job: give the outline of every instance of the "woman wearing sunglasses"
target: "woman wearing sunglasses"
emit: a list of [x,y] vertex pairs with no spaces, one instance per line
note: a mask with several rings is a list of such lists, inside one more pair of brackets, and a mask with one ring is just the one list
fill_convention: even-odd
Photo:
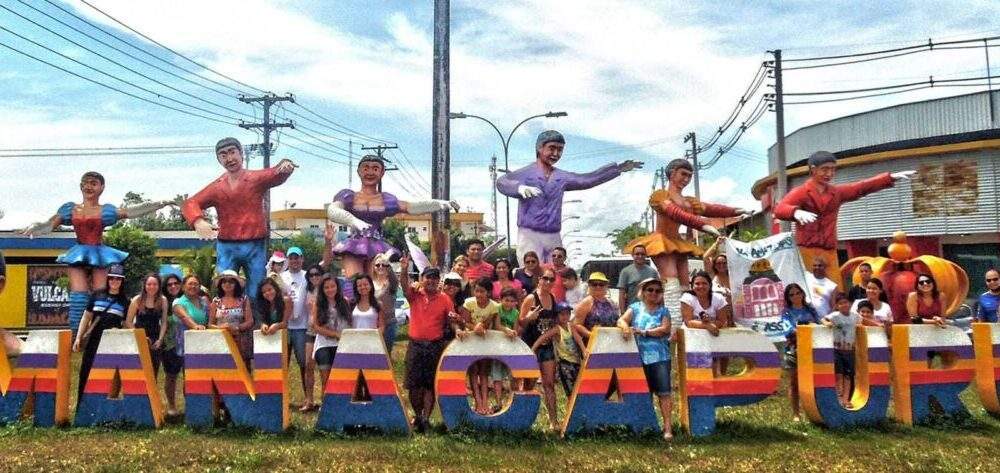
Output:
[[609,280],[602,272],[594,272],[589,275],[587,282],[588,294],[575,308],[573,322],[574,328],[581,336],[585,342],[589,340],[592,330],[596,327],[615,327],[621,314],[617,305],[607,297]]
[[931,274],[919,274],[916,280],[915,291],[908,294],[906,305],[908,314],[913,324],[933,323],[943,328],[947,325],[947,318],[943,311],[943,306],[942,302],[945,298],[945,294],[939,291],[935,280]]
[[640,300],[630,305],[617,323],[625,340],[635,337],[648,387],[651,393],[657,396],[663,421],[663,438],[668,441],[672,439],[671,365],[669,341],[671,330],[671,322],[668,310],[664,305],[664,292],[663,283],[657,278],[649,278],[639,283],[639,294]]
[[[522,339],[529,347],[534,347],[537,340],[556,325],[558,320],[558,314],[556,310],[556,298],[551,291],[556,281],[555,271],[551,268],[545,268],[540,276],[536,290],[522,301],[518,322]],[[558,430],[555,390],[556,362],[555,349],[551,341],[536,348],[536,357],[541,368],[543,394],[552,431]],[[524,379],[524,390],[531,390],[535,383],[535,379]]]
[[790,283],[785,289],[784,294],[785,308],[781,316],[783,325],[786,331],[786,343],[784,352],[785,366],[788,374],[789,384],[788,394],[793,414],[793,418],[796,422],[800,420],[800,401],[798,391],[797,362],[797,329],[799,325],[820,324],[820,318],[815,309],[806,302],[804,289],[798,283]]
[[[373,271],[372,278],[375,290],[375,295],[381,311],[380,316],[382,320],[383,333],[382,333],[387,352],[391,355],[397,332],[397,321],[395,315],[395,303],[399,286],[398,279],[390,264],[389,254],[379,254],[373,261]],[[400,260],[401,266],[404,260]]]

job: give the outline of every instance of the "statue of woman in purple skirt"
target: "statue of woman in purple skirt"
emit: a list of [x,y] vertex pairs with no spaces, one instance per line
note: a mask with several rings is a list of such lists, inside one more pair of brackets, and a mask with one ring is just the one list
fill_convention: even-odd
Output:
[[413,202],[401,201],[390,193],[381,191],[381,180],[385,172],[385,164],[379,156],[365,155],[358,163],[357,172],[362,184],[361,190],[356,192],[350,189],[344,189],[338,192],[328,208],[328,220],[336,224],[344,225],[350,228],[350,237],[335,244],[332,249],[332,253],[342,257],[344,275],[349,277],[359,273],[370,273],[369,265],[375,256],[387,252],[398,255],[399,251],[384,240],[382,232],[382,223],[384,219],[402,213],[417,215],[459,208],[457,203],[435,199]]

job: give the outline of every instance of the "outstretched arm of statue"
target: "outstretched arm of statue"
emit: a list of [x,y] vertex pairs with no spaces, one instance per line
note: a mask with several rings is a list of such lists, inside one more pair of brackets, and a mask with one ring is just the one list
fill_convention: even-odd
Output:
[[695,229],[701,229],[709,224],[707,220],[686,210],[672,202],[670,200],[661,202],[658,210],[668,218],[674,221]]
[[328,206],[327,215],[329,221],[339,224],[348,226],[357,232],[363,231],[369,228],[369,224],[359,219],[343,208],[343,203],[335,201]]
[[38,236],[50,233],[58,226],[62,223],[62,218],[57,214],[52,216],[49,220],[40,222],[35,222],[22,230],[20,234],[30,237]]
[[439,199],[431,199],[431,200],[411,202],[400,202],[401,209],[406,213],[416,215],[448,210],[453,209],[457,212],[460,208],[458,203],[454,201],[443,200]]
[[626,161],[622,164],[612,163],[604,166],[592,172],[581,174],[566,172],[566,180],[565,189],[569,191],[589,189],[609,181],[621,175],[621,173],[630,170],[641,167],[642,163],[631,161]]
[[157,201],[147,202],[128,207],[123,207],[119,209],[119,218],[135,218],[144,216],[155,212],[167,206],[178,204],[174,201],[170,200],[163,200],[161,201]]

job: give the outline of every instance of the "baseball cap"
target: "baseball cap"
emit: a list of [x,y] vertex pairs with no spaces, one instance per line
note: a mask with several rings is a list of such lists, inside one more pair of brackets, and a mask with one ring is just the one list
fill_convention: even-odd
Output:
[[294,255],[303,256],[303,252],[301,248],[294,246],[289,248],[288,247],[287,254],[289,256]]

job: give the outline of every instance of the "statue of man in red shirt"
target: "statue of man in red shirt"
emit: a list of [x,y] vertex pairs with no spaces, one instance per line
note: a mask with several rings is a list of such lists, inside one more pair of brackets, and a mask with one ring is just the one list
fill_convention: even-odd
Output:
[[[216,272],[243,269],[247,277],[247,294],[251,297],[256,297],[257,288],[265,276],[267,259],[266,249],[268,233],[263,202],[265,191],[285,182],[297,166],[291,161],[283,158],[275,167],[258,170],[248,170],[243,167],[243,149],[239,141],[234,138],[224,138],[216,144],[216,157],[226,172],[182,204],[182,213],[185,219],[203,239],[216,239],[217,264]],[[218,216],[218,229],[214,228],[203,216],[203,210],[214,206]]]
[[[847,184],[836,184],[832,182],[837,167],[836,158],[832,153],[825,151],[817,151],[808,158],[810,177],[805,183],[793,189],[781,199],[774,209],[774,217],[778,219],[797,222],[795,238],[806,267],[812,267],[812,258],[821,257],[828,262],[837,262],[837,236],[836,231],[839,208],[843,203],[856,200],[864,196],[893,186],[896,181],[908,179],[917,171],[910,170],[892,173],[883,173],[867,179]],[[839,270],[830,272],[830,277],[837,283],[841,291],[845,289]]]

